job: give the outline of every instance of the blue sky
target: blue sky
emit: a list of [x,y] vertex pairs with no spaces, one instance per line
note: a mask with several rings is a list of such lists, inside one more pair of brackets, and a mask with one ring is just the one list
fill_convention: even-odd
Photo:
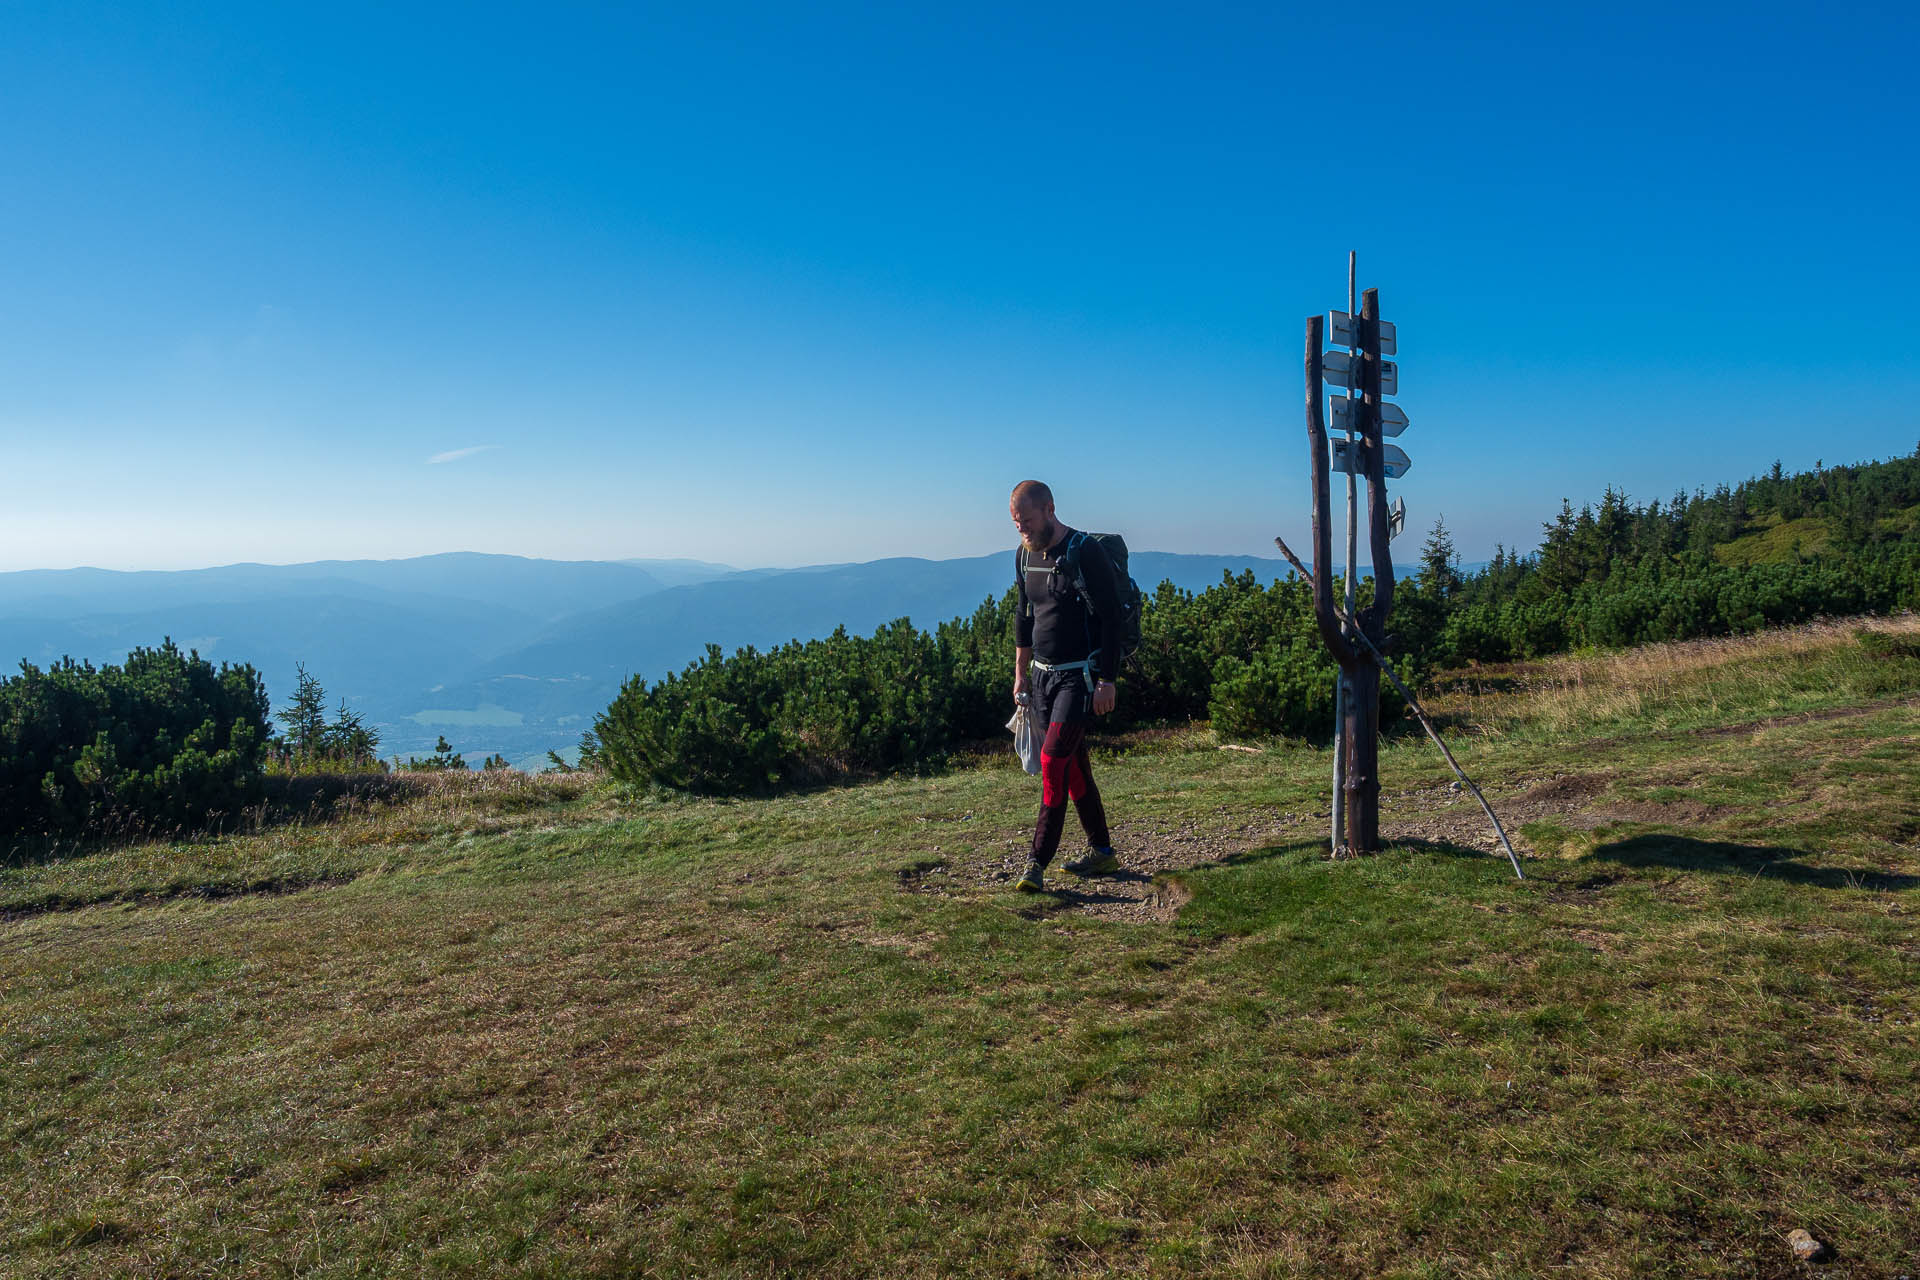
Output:
[[1029,474],[1050,480],[1071,523],[1123,530],[1139,548],[1270,554],[1272,534],[1306,532],[1300,363],[1305,316],[1344,303],[1347,249],[1398,325],[1411,525],[1443,513],[1467,559],[1533,542],[1563,495],[1584,502],[1611,482],[1641,500],[1759,472],[1909,453],[1919,444],[1914,47],[1914,7],[1714,6],[1369,6],[1364,24],[1346,6],[968,6],[374,7],[9,5],[0,56],[0,441],[0,569],[90,564],[137,569],[476,550],[571,558],[686,556],[751,565],[974,554],[1011,544],[1004,492]]

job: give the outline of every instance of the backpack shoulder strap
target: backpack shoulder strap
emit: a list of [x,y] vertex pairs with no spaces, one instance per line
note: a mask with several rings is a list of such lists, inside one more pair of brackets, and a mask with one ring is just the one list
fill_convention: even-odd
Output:
[[1076,530],[1070,537],[1058,563],[1059,570],[1069,576],[1082,599],[1091,607],[1081,560],[1080,548],[1088,539],[1088,535],[1083,531]]

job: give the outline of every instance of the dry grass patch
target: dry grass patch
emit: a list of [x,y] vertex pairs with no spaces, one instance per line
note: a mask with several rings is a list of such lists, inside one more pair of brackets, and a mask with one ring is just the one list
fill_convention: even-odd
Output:
[[249,811],[236,830],[187,838],[141,839],[103,846],[96,842],[69,849],[40,849],[0,866],[0,919],[112,901],[153,901],[185,896],[220,898],[243,894],[282,893],[335,884],[417,862],[431,848],[450,849],[460,840],[604,825],[633,810],[629,796],[590,774],[529,775],[509,770],[283,779],[277,802]]
[[[1467,669],[1438,676],[1426,701],[1429,710],[1479,734],[1503,734],[1523,727],[1539,735],[1568,735],[1616,722],[1678,727],[1774,709],[1793,709],[1797,702],[1838,698],[1850,702],[1858,690],[1833,684],[1832,676],[1855,675],[1871,685],[1889,659],[1862,642],[1864,637],[1882,637],[1902,647],[1920,643],[1920,617],[1905,613],[1894,617],[1823,621],[1744,636],[1649,645],[1632,649]],[[1911,676],[1882,690],[1879,696],[1912,697],[1920,688]]]

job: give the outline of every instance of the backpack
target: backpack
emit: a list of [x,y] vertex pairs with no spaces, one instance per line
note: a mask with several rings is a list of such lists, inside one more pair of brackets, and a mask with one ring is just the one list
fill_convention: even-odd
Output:
[[[1121,602],[1121,662],[1131,658],[1142,642],[1142,592],[1128,572],[1128,550],[1123,536],[1116,533],[1094,533],[1074,531],[1053,572],[1068,574],[1091,616],[1094,612],[1079,561],[1080,546],[1087,540],[1095,541],[1105,551],[1114,568]],[[1016,549],[1016,571],[1022,581],[1026,570],[1026,552],[1024,546]]]

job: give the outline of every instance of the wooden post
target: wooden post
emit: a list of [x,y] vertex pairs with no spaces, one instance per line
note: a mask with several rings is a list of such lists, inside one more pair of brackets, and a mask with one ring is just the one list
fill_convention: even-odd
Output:
[[[1380,357],[1378,290],[1365,290],[1355,328],[1361,350],[1360,399],[1356,407],[1356,426],[1363,437],[1358,454],[1366,472],[1375,598],[1356,620],[1375,649],[1385,649],[1385,621],[1394,589],[1380,421]],[[1372,853],[1379,849],[1379,666],[1370,652],[1361,652],[1349,675],[1352,681],[1347,732],[1348,844],[1353,853]]]
[[1360,854],[1375,852],[1380,847],[1378,752],[1380,669],[1372,653],[1385,650],[1385,625],[1395,591],[1380,422],[1380,351],[1378,290],[1364,291],[1360,315],[1353,317],[1360,357],[1353,375],[1361,393],[1352,408],[1359,465],[1364,468],[1368,485],[1369,529],[1375,584],[1374,599],[1354,620],[1364,634],[1361,644],[1344,635],[1340,610],[1334,604],[1331,571],[1330,462],[1323,407],[1323,317],[1308,319],[1306,363],[1307,411],[1312,491],[1314,551],[1313,584],[1316,619],[1322,638],[1347,680],[1338,748],[1342,752],[1343,822],[1336,824],[1333,851]]
[[[1305,363],[1306,405],[1312,514],[1313,558],[1311,581],[1316,621],[1324,642],[1342,669],[1341,688],[1345,694],[1346,674],[1358,655],[1344,630],[1335,601],[1332,573],[1332,519],[1330,511],[1330,453],[1324,415],[1323,375],[1324,317],[1316,315],[1307,320]],[[1334,800],[1334,820],[1331,835],[1331,851],[1336,858],[1345,851],[1351,815],[1345,798],[1347,722],[1343,715],[1336,743],[1336,786],[1341,792]],[[1343,696],[1336,699],[1343,711],[1351,705],[1351,699]]]

